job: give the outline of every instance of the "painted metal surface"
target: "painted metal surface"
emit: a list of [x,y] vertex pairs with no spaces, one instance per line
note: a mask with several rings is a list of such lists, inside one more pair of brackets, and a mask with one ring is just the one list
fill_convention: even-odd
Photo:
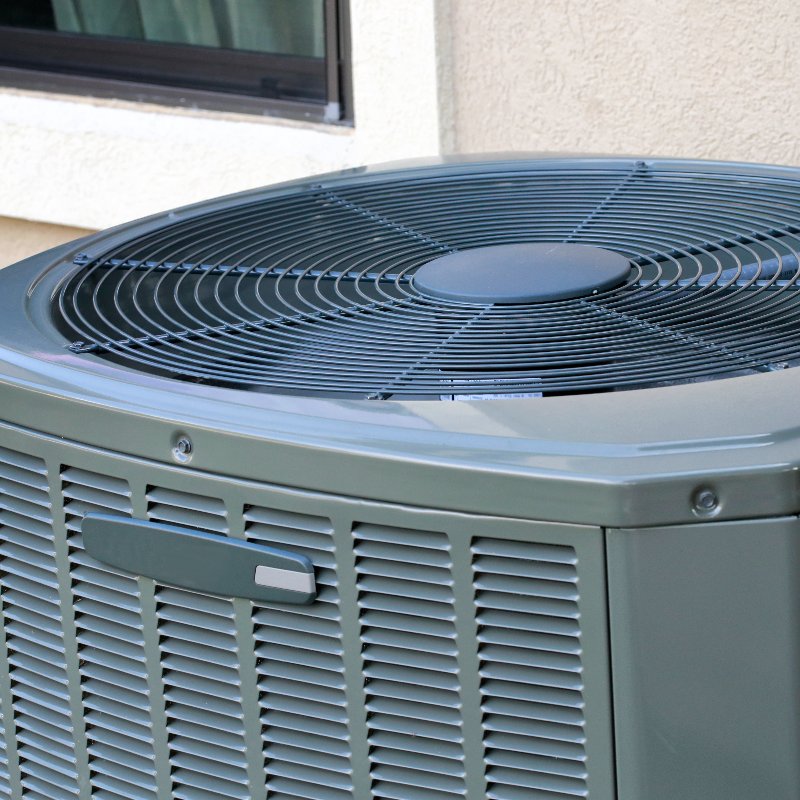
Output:
[[[618,745],[619,800],[797,798],[796,628],[797,514],[800,504],[797,368],[702,384],[587,396],[473,402],[335,401],[214,389],[142,376],[69,351],[52,330],[46,303],[76,253],[65,247],[10,269],[1,294],[0,509],[4,641],[0,656],[0,710],[6,723],[0,760],[14,796],[47,797],[52,786],[81,799],[138,780],[144,797],[192,796],[193,788],[264,800],[269,792],[297,797],[311,784],[336,797],[390,796],[414,774],[420,791],[479,800],[514,795],[509,788],[615,800],[614,734]],[[314,563],[319,596],[313,605],[292,607],[221,598],[111,571],[85,553],[80,521],[94,510],[293,550]],[[425,721],[426,745],[421,751],[416,733],[391,726],[399,718]],[[172,464],[177,441],[191,441],[190,458]],[[102,238],[103,245],[129,236],[125,227]],[[615,731],[612,727],[610,655],[613,659]],[[111,732],[104,714],[125,721]],[[195,714],[202,703],[216,725]],[[558,719],[535,717],[542,705]],[[781,169],[743,168],[779,176]]]
[[[614,526],[670,524],[697,520],[691,499],[699,486],[711,483],[719,497],[717,520],[791,514],[800,509],[800,446],[795,399],[800,392],[800,370],[794,369],[691,385],[584,396],[467,402],[321,400],[227,390],[140,376],[89,356],[71,354],[53,330],[46,305],[76,252],[63,247],[3,271],[0,401],[7,422],[169,464],[176,434],[190,434],[194,448],[189,468],[358,497],[496,515]],[[159,227],[160,217],[104,233],[97,241],[100,249],[126,239],[132,231]],[[755,175],[795,176],[795,170],[740,165]],[[222,206],[221,200],[172,213],[179,219]],[[381,170],[357,171],[363,181],[384,180]],[[324,186],[351,179],[353,175],[318,179]],[[715,164],[704,161],[702,169],[714,172]],[[293,184],[272,191],[292,193]],[[34,272],[41,277],[30,287]]]
[[797,582],[800,566],[800,520],[791,517],[757,521],[709,523],[642,530],[613,530],[608,532],[608,577],[615,729],[620,800],[752,800],[758,798],[793,800],[800,797],[800,696],[798,689],[800,642],[800,603]]
[[[220,795],[264,800],[268,796],[371,799],[405,792],[410,784],[425,797],[504,798],[526,792],[612,800],[614,786],[606,620],[603,534],[600,529],[425,510],[303,492],[124,457],[1,426],[0,436],[0,577],[4,650],[0,650],[0,705],[4,720],[0,776],[15,796],[99,798],[106,792],[162,800]],[[82,539],[82,520],[91,513],[108,513],[294,551],[314,563],[319,597],[309,606],[225,599],[122,573],[91,558]]]

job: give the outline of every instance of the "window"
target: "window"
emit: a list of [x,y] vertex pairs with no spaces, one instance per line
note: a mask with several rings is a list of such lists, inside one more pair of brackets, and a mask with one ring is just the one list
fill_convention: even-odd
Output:
[[348,62],[347,0],[3,0],[0,4],[0,84],[206,108],[255,112],[332,122],[347,122],[351,117]]

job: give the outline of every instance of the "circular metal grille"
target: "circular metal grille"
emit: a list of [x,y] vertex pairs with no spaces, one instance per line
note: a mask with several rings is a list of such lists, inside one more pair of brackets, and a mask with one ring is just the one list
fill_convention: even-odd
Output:
[[[78,263],[53,299],[53,318],[75,353],[89,353],[141,371],[206,384],[280,393],[380,399],[572,394],[649,387],[794,367],[800,361],[800,181],[787,173],[692,163],[577,159],[442,167],[306,186],[287,194],[268,191],[192,217],[135,232],[127,242]],[[471,248],[537,242],[575,243],[613,250],[631,261],[626,282],[584,297],[527,304],[476,304],[427,296],[413,288],[417,268],[447,253]]]

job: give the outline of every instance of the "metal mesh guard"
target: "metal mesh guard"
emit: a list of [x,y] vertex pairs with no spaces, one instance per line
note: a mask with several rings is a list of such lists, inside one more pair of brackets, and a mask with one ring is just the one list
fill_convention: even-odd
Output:
[[[787,175],[716,165],[575,160],[484,164],[389,174],[383,179],[307,185],[291,193],[271,191],[137,235],[97,257],[80,261],[53,301],[54,319],[76,353],[91,353],[142,372],[213,385],[280,393],[380,399],[571,394],[629,389],[721,378],[795,366],[800,358],[800,266],[800,181]],[[471,248],[537,242],[561,242],[595,246],[621,254],[630,261],[630,273],[622,285],[565,300],[524,304],[479,304],[426,296],[413,288],[414,271],[441,255]]]

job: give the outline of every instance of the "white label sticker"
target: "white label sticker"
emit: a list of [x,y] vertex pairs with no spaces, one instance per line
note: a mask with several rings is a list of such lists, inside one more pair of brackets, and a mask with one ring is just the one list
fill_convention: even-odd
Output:
[[543,392],[534,392],[532,393],[518,393],[496,394],[464,394],[440,395],[440,400],[469,401],[505,399],[538,398],[543,397]]
[[315,578],[313,574],[262,565],[257,565],[255,572],[255,583],[260,586],[271,588],[310,593],[315,592]]

